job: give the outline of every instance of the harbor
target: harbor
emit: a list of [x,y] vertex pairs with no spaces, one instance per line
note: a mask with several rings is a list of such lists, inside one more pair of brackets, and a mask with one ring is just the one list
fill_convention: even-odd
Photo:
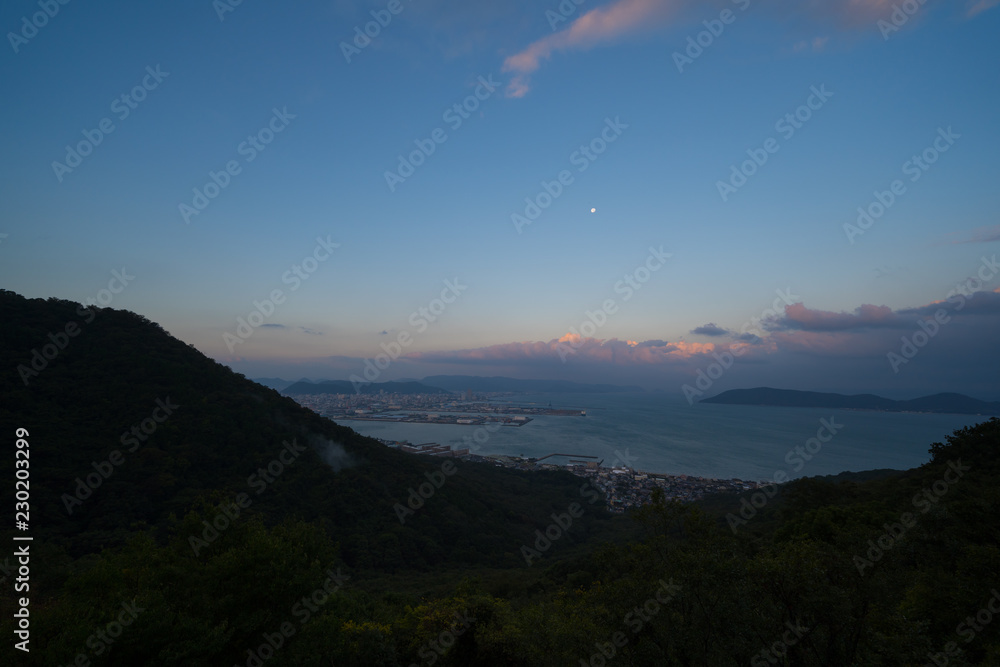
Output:
[[451,395],[444,397],[438,394],[386,394],[366,395],[344,394],[310,394],[293,396],[296,401],[325,417],[339,421],[360,421],[390,423],[483,426],[497,425],[519,427],[529,423],[536,417],[543,416],[572,417],[586,417],[587,410],[576,408],[554,408],[550,406],[520,405],[496,401],[496,396],[476,395],[475,400],[470,392],[461,399]]
[[340,415],[323,415],[343,422],[358,421],[368,421],[372,422],[428,424],[477,425],[489,426],[494,425],[520,427],[532,421],[532,418],[524,416],[487,416],[483,415],[471,416],[465,416],[450,414],[428,413],[410,413],[404,414],[392,413],[370,414],[346,414]]

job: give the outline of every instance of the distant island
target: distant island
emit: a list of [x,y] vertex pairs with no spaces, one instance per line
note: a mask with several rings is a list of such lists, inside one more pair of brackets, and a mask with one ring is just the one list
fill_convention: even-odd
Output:
[[941,413],[983,415],[1000,415],[1000,402],[987,402],[957,393],[942,393],[904,401],[897,401],[870,394],[848,395],[758,387],[760,388],[730,390],[698,402],[705,403],[740,405],[756,405],[790,407],[809,407],[906,412]]

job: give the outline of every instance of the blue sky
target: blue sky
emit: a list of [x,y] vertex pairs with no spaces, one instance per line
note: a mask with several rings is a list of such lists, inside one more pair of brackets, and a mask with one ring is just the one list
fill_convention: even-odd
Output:
[[[1000,275],[970,284],[963,308],[945,299],[995,255],[1000,234],[996,114],[999,11],[994,0],[903,5],[879,0],[804,4],[778,0],[701,3],[660,0],[584,1],[564,21],[552,22],[559,2],[464,3],[452,1],[240,3],[192,0],[160,5],[70,2],[42,16],[46,3],[16,1],[0,9],[6,43],[0,65],[5,90],[0,188],[0,285],[28,297],[97,298],[118,269],[136,277],[107,305],[138,311],[204,352],[250,376],[349,378],[404,333],[410,342],[379,374],[379,380],[447,372],[628,382],[678,392],[735,345],[751,345],[709,390],[766,384],[796,388],[897,393],[955,390],[995,398]],[[949,319],[912,358],[894,366],[891,358],[941,301]],[[844,230],[896,180],[904,189],[863,234]],[[615,285],[647,263],[651,247],[671,256],[628,296]],[[515,224],[525,210],[563,172],[567,185],[530,224]],[[768,159],[723,199],[718,185],[750,158],[747,151]],[[277,288],[285,299],[244,338],[237,328]],[[320,238],[337,245],[298,285],[288,272],[314,254]],[[213,174],[226,184],[198,215],[183,215]],[[403,182],[386,180],[419,145],[435,147]],[[65,168],[68,148],[90,143],[83,131],[101,140],[71,171]],[[343,46],[379,16],[386,23],[363,49]],[[610,299],[615,307],[594,331],[580,329]],[[679,68],[677,55],[701,37],[703,51]],[[464,286],[451,303],[438,302],[447,280]],[[926,150],[937,160],[917,172],[905,165]],[[804,118],[792,134],[777,123],[797,111]],[[770,314],[777,289],[797,297],[786,302]],[[737,337],[758,316],[757,338]],[[433,322],[418,312],[444,306]]]

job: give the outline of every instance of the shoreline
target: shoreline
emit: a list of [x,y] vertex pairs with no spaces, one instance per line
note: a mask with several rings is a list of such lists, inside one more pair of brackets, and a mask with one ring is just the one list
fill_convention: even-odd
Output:
[[[625,465],[604,466],[602,461],[593,461],[598,457],[589,455],[553,453],[537,458],[527,458],[495,454],[473,454],[466,448],[454,449],[450,446],[433,443],[413,445],[407,441],[397,441],[372,438],[383,445],[410,454],[427,455],[532,472],[547,470],[561,470],[587,480],[605,496],[608,510],[616,514],[650,503],[654,490],[659,489],[668,501],[692,502],[712,494],[728,493],[735,494],[756,490],[773,483],[735,478],[725,479],[687,475],[640,471]],[[552,457],[566,457],[571,463],[563,465],[542,462]],[[574,459],[591,459],[590,461],[579,461]]]

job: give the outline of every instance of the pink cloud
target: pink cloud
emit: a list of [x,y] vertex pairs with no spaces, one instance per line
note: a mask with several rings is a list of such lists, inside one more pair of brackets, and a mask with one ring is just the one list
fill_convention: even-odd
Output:
[[405,357],[414,361],[444,363],[475,363],[531,361],[562,361],[567,359],[624,365],[661,363],[688,359],[694,356],[708,354],[717,349],[713,343],[699,343],[655,341],[624,341],[617,339],[586,338],[576,334],[567,334],[563,337],[545,342],[517,342],[464,350],[413,353]]
[[[719,3],[699,3],[692,0],[617,0],[594,9],[581,16],[560,31],[536,40],[520,51],[506,58],[502,71],[514,74],[506,90],[508,97],[522,97],[530,91],[530,75],[541,67],[543,62],[558,52],[588,49],[602,43],[621,39],[634,34],[663,27],[669,21],[682,22],[696,31],[702,28],[700,20],[717,18]],[[720,3],[740,16],[743,8],[750,13],[759,4],[763,13],[775,21],[785,23],[802,19],[809,25],[808,30],[814,34],[817,24],[827,30],[832,24],[841,30],[878,32],[873,29],[879,20],[889,19],[900,0],[751,0],[744,8],[741,3]],[[792,48],[795,52],[821,51],[826,48],[830,38],[826,36],[813,36],[796,43]],[[972,0],[964,14],[970,18],[1000,4],[1000,0]]]
[[539,68],[542,61],[549,58],[554,52],[589,48],[599,43],[616,39],[663,21],[677,5],[683,4],[681,0],[619,0],[612,4],[589,11],[574,21],[565,29],[536,41],[518,53],[508,57],[504,62],[503,71],[516,73],[508,87],[507,94],[511,97],[521,97],[529,91],[528,76]]
[[[760,337],[748,342],[741,340],[704,343],[684,341],[599,339],[572,333],[547,341],[516,342],[470,349],[412,353],[403,357],[406,361],[419,364],[464,365],[538,370],[560,368],[565,364],[593,373],[651,374],[645,377],[667,377],[673,374],[688,375],[730,354],[743,365],[762,364],[777,368],[801,364],[806,357],[833,360],[838,364],[854,359],[882,370],[886,354],[900,345],[901,336],[911,335],[946,310],[949,319],[938,328],[948,331],[947,339],[966,341],[950,349],[979,349],[983,340],[989,340],[1000,313],[1000,288],[990,288],[962,295],[961,304],[940,302],[898,310],[885,306],[863,305],[850,312],[836,312],[811,309],[800,303],[787,306],[783,315],[771,319]],[[950,345],[934,346],[946,355]]]

